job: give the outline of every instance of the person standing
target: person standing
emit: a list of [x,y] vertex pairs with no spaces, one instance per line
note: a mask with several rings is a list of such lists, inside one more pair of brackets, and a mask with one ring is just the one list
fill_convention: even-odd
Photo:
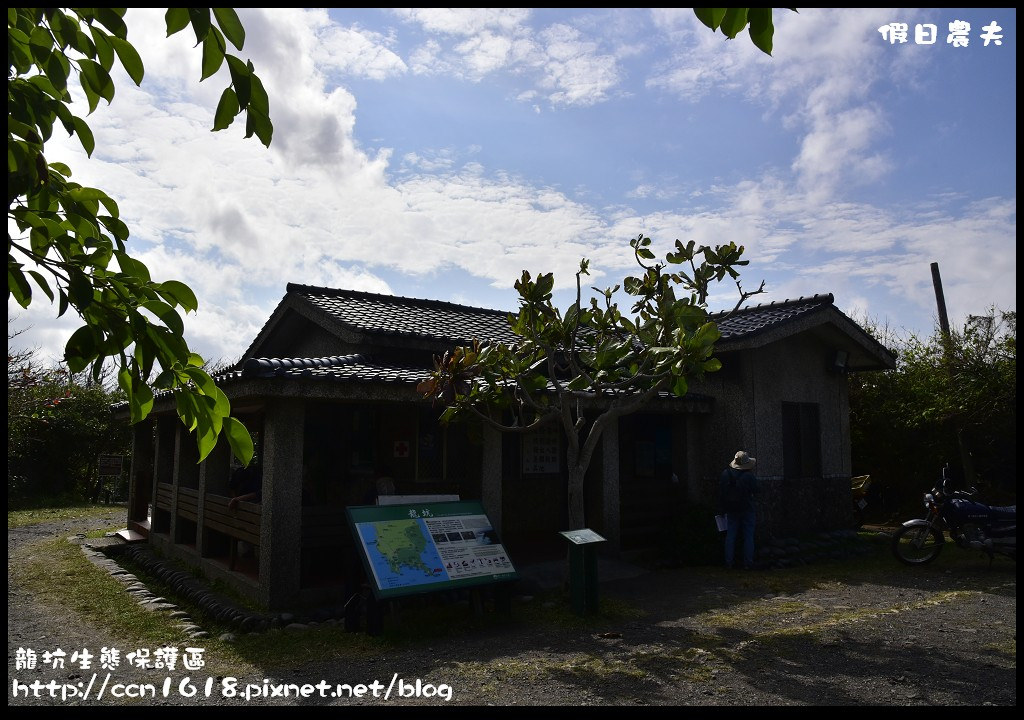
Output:
[[719,505],[721,513],[727,517],[727,527],[725,543],[725,565],[730,568],[734,566],[735,550],[738,537],[742,536],[743,540],[742,562],[745,569],[752,569],[754,561],[754,534],[756,514],[753,500],[758,491],[758,480],[753,471],[756,466],[756,458],[750,456],[746,451],[739,450],[720,477]]

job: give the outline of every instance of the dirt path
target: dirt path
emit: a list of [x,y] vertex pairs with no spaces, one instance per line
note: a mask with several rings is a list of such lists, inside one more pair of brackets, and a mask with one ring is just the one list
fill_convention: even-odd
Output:
[[[210,698],[203,698],[204,671],[159,673],[118,668],[113,683],[157,683],[157,695],[143,704],[240,706],[261,704],[304,705],[408,704],[429,705],[687,705],[773,706],[778,705],[980,705],[1015,706],[1016,564],[1006,561],[964,560],[952,546],[945,551],[957,564],[908,569],[894,563],[834,564],[805,571],[727,572],[703,569],[668,570],[602,584],[601,599],[622,601],[638,611],[630,618],[585,629],[534,627],[524,623],[423,645],[410,644],[382,655],[264,670],[264,676],[239,678],[239,687],[287,684],[368,684],[365,698],[325,697],[251,699],[224,696],[217,677]],[[127,704],[141,701],[110,698],[68,698],[12,696],[12,683],[55,682],[58,688],[87,686],[93,672],[45,667],[15,669],[18,648],[42,651],[88,649],[97,655],[102,647],[126,647],[123,641],[77,617],[68,607],[44,604],[15,582],[8,583],[9,695],[10,705]],[[9,530],[9,581],[13,563],[23,562],[41,540],[103,526],[103,519]],[[397,682],[386,701],[382,692],[394,678],[407,690],[418,679],[443,697],[398,697]],[[178,685],[186,675],[199,685],[198,697],[182,698]],[[173,679],[167,698],[159,696],[165,676]],[[376,699],[370,682],[383,683]]]

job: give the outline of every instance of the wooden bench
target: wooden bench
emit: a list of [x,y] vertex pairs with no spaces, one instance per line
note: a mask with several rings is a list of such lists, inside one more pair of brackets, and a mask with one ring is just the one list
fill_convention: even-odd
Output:
[[198,490],[181,486],[178,490],[178,499],[177,512],[179,516],[194,522],[198,521]]
[[219,532],[233,539],[230,543],[229,568],[234,571],[237,558],[237,540],[241,540],[258,549],[260,542],[261,512],[261,504],[249,502],[239,502],[234,509],[228,508],[229,498],[220,495],[206,494],[204,509],[204,526]]
[[157,486],[155,502],[155,507],[162,510],[170,511],[172,507],[173,491],[173,486],[168,483],[158,482]]

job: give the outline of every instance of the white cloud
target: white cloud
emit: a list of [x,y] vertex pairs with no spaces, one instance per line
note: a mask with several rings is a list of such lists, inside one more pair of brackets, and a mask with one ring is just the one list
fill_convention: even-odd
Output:
[[408,68],[404,61],[388,46],[394,40],[377,33],[353,27],[349,28],[330,25],[323,31],[317,34],[318,42],[314,50],[314,61],[325,70],[336,70],[345,75],[380,80],[406,73]]
[[475,8],[414,8],[410,9],[394,9],[393,12],[400,18],[420,24],[425,30],[459,36],[470,36],[477,35],[489,30],[507,33],[514,33],[523,27],[530,17],[532,11],[521,8],[487,9]]
[[[417,74],[451,74],[476,83],[501,69],[535,81],[538,87],[516,92],[516,98],[529,103],[540,91],[554,106],[587,106],[606,100],[623,79],[615,53],[602,51],[599,42],[586,38],[578,29],[562,23],[552,24],[538,31],[525,24],[529,17],[529,10],[430,9],[396,10],[403,20],[417,23],[430,32],[439,34],[429,38],[410,54],[409,67]],[[619,54],[628,55],[637,52],[632,47],[622,47]]]

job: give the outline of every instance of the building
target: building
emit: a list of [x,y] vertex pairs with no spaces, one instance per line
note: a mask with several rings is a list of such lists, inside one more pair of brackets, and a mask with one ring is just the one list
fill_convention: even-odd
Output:
[[[209,577],[220,577],[268,608],[343,599],[358,569],[344,507],[374,503],[377,478],[390,477],[398,494],[452,494],[480,500],[516,563],[564,554],[565,542],[557,533],[567,528],[565,463],[559,429],[527,436],[506,434],[468,423],[439,426],[439,411],[417,393],[416,384],[427,376],[435,355],[472,340],[512,340],[505,313],[441,302],[290,284],[283,299],[235,368],[215,378],[256,440],[263,500],[229,508],[230,451],[223,441],[199,464],[195,444],[176,416],[172,397],[157,397],[151,417],[135,427],[128,526],[165,553],[200,567]],[[758,473],[765,485],[759,532],[780,535],[845,526],[850,520],[850,448],[846,372],[894,368],[895,358],[834,306],[831,294],[744,308],[721,322],[716,354],[724,365],[683,398],[662,398],[607,431],[587,476],[587,524],[609,540],[603,551],[624,554],[651,546],[679,503],[714,505],[717,476],[738,448],[758,457]]]

